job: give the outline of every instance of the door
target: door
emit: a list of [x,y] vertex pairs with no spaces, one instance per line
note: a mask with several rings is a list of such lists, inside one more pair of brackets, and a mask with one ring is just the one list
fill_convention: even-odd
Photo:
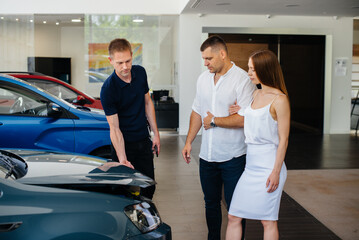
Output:
[[247,71],[247,64],[249,56],[256,50],[267,49],[271,50],[277,55],[281,65],[291,105],[291,132],[308,132],[323,133],[324,111],[324,94],[325,50],[325,36],[305,35],[279,35],[257,34],[217,34],[213,33],[208,35],[218,35],[224,39],[227,44],[230,58],[239,66]]
[[238,66],[246,71],[248,71],[248,60],[251,55],[255,52],[259,50],[267,50],[268,48],[268,44],[266,43],[227,43],[227,46],[229,54],[228,54],[231,60]]
[[291,117],[293,128],[291,129],[300,129],[308,131],[321,133],[323,132],[324,110],[324,82],[325,52],[325,36],[289,35],[282,35],[280,38],[280,62],[282,69],[291,104]]
[[0,82],[0,148],[17,148],[40,149],[46,149],[68,151],[74,152],[74,120],[64,117],[55,118],[47,116],[49,100],[42,96],[30,90],[18,85],[5,82]]

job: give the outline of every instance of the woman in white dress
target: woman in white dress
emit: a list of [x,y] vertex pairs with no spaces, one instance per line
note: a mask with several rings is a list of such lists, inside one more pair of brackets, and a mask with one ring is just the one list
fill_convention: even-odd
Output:
[[[290,124],[290,109],[287,91],[285,85],[282,71],[278,62],[276,55],[270,51],[265,50],[253,54],[249,59],[248,67],[249,67],[248,73],[251,80],[254,84],[261,84],[261,89],[254,91],[252,103],[244,110],[244,129],[247,146],[247,157],[245,170],[237,184],[232,200],[229,212],[226,239],[229,240],[241,239],[242,233],[242,227],[241,222],[243,218],[248,219],[261,220],[264,230],[264,240],[273,240],[279,238],[277,222],[281,196],[286,178],[287,172],[284,162],[285,155],[288,143]],[[238,109],[231,108],[230,111],[238,111]]]

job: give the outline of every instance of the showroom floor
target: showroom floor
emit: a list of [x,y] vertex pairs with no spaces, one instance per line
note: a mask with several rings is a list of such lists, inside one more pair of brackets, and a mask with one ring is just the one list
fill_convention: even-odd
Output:
[[[325,135],[297,134],[291,134],[286,161],[288,169],[288,176],[282,199],[279,222],[280,239],[359,239],[359,139],[353,135]],[[200,145],[200,137],[197,137],[192,147],[192,161],[188,166],[182,158],[181,151],[184,145],[185,137],[171,132],[161,132],[161,152],[158,158],[155,158],[155,167],[157,186],[154,200],[163,220],[171,226],[174,240],[207,240],[207,231],[204,212],[204,202],[198,174],[198,156]],[[246,240],[255,239],[261,239],[262,232],[261,225],[256,221],[248,221],[246,229]],[[226,223],[226,211],[223,205],[223,224],[222,239],[224,239]]]

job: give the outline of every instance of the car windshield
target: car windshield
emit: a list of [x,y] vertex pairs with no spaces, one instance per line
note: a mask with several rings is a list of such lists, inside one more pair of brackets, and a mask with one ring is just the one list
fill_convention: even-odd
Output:
[[15,87],[8,86],[0,86],[0,114],[11,115],[30,115],[43,116],[47,116],[47,100],[39,97],[29,92],[23,91]]
[[59,98],[66,100],[66,101],[71,103],[76,99],[77,99],[78,94],[75,92],[58,83],[49,81],[46,81],[38,79],[23,79],[30,83],[46,91]]

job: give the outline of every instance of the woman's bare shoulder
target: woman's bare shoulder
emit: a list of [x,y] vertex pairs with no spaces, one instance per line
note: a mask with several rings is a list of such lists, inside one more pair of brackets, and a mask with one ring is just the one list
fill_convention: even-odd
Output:
[[279,93],[276,98],[273,104],[276,109],[279,108],[289,109],[289,100],[288,96],[282,93]]

